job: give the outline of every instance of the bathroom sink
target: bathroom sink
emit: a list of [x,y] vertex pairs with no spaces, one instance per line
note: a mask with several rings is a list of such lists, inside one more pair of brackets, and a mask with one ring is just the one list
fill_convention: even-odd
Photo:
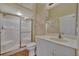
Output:
[[70,41],[62,39],[50,38],[52,40],[60,42],[68,42]]

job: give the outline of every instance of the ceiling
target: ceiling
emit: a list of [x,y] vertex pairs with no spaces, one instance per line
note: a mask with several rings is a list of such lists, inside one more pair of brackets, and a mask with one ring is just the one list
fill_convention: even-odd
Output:
[[[0,3],[0,12],[3,12],[17,15],[24,17],[33,17],[33,9],[35,5],[35,3]],[[48,6],[45,8],[50,9],[51,9],[51,8],[56,6],[58,4],[54,4],[50,6],[49,6],[47,2],[46,6]],[[40,3],[39,5],[41,5]]]
[[0,3],[0,12],[2,12],[14,14],[25,17],[32,17],[33,15],[33,10],[32,12],[34,4],[32,3],[27,4],[29,3],[17,3],[19,4],[15,3]]
[[31,10],[33,9],[34,3],[18,3],[18,5],[23,6],[21,7],[27,8]]

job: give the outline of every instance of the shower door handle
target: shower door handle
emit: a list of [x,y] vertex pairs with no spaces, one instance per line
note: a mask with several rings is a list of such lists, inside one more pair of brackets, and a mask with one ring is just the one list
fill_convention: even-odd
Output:
[[1,29],[5,29],[3,27],[3,25]]
[[6,28],[3,26],[2,26],[1,30],[2,28],[2,30]]
[[0,32],[1,34],[1,30],[0,28]]

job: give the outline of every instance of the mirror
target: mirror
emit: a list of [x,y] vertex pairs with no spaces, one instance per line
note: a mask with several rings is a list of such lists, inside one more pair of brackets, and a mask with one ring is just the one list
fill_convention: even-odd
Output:
[[[55,33],[61,33],[61,35],[65,34],[63,35],[73,36],[71,37],[76,36],[76,12],[77,4],[75,3],[62,3],[49,10],[49,18],[46,24],[48,25],[46,25],[47,27],[47,31],[46,29],[47,33],[52,33],[50,32]],[[52,22],[52,23],[51,24],[51,22]],[[51,29],[53,30],[50,30]]]
[[[59,28],[60,26],[59,32],[60,30],[61,35],[63,35],[70,38],[75,38],[76,34],[76,28],[77,30],[76,25],[76,15],[77,17],[76,12],[77,4],[64,4],[64,5],[66,8],[63,7],[62,9],[64,10],[61,10],[67,12],[67,15],[66,13],[62,13],[64,14],[60,16],[59,19],[59,26],[60,24]],[[69,9],[69,7],[70,7],[70,8]]]

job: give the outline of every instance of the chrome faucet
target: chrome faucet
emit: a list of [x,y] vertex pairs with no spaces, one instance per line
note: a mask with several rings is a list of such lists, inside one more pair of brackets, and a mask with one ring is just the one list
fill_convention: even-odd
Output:
[[59,39],[63,38],[62,37],[60,32],[59,35]]

